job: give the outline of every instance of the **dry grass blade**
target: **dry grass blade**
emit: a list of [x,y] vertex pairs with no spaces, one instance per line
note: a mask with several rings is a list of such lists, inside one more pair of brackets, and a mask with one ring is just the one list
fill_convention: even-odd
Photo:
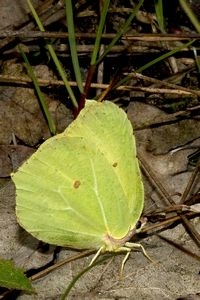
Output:
[[[169,202],[172,206],[176,205],[176,204],[172,198],[165,189],[160,181],[153,173],[145,160],[139,154],[138,156],[143,170],[151,182],[157,189],[159,193],[163,198],[165,201],[165,203],[169,204]],[[200,236],[193,224],[191,224],[187,217],[178,212],[177,213],[177,214],[180,218],[182,223],[186,230],[189,234],[198,247],[200,247]],[[191,179],[188,184],[190,188],[186,187],[186,191],[189,192],[191,187]],[[194,180],[196,176],[196,170],[195,172],[195,176],[192,176],[192,180]],[[186,196],[187,195],[183,196],[186,197]]]
[[200,256],[192,252],[184,247],[173,241],[159,234],[155,235],[157,236],[162,240],[175,247],[175,248],[180,250],[186,254],[199,261],[200,263]]
[[47,275],[51,272],[64,265],[72,261],[74,261],[90,255],[96,252],[93,250],[87,250],[72,256],[64,260],[58,262],[42,271],[41,271],[34,275],[30,277],[29,277],[31,281],[34,281],[39,279]]

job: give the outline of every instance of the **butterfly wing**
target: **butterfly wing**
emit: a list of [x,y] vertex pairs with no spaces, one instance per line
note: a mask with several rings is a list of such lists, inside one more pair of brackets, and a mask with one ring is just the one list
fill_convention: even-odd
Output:
[[16,187],[16,214],[19,222],[26,230],[39,239],[52,244],[81,249],[93,248],[97,249],[103,246],[104,236],[108,234],[114,238],[123,238],[135,224],[140,216],[143,206],[143,189],[137,160],[135,156],[135,146],[130,123],[127,119],[125,113],[114,104],[107,102],[101,104],[93,101],[84,108],[79,116],[65,132],[49,139],[27,160],[12,177]]
[[[135,138],[133,134],[133,129],[131,124],[127,117],[126,113],[116,105],[111,102],[107,101],[100,103],[93,101],[86,101],[86,107],[80,112],[80,118],[77,118],[65,131],[66,135],[80,137],[84,137],[88,144],[94,145],[102,153],[103,153],[108,163],[113,166],[113,172],[117,178],[124,192],[124,202],[121,202],[121,211],[123,211],[124,203],[128,203],[128,209],[122,218],[117,217],[117,222],[121,227],[125,226],[125,214],[128,224],[130,221],[131,228],[134,228],[142,212],[144,203],[144,189],[137,157],[136,156],[136,147]],[[110,212],[106,212],[107,215]]]

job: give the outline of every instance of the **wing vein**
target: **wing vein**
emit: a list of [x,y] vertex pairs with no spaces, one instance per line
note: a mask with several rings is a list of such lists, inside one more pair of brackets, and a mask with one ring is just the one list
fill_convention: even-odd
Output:
[[107,231],[109,231],[108,224],[105,213],[101,198],[99,193],[98,184],[98,183],[95,171],[94,164],[92,160],[90,160],[90,164],[91,164],[92,171],[94,182],[94,187],[93,189],[97,198],[98,204],[100,208],[104,224]]

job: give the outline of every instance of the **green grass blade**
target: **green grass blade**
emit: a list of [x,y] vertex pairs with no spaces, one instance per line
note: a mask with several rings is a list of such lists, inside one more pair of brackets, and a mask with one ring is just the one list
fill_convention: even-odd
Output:
[[125,23],[119,30],[116,34],[115,38],[111,41],[111,42],[106,48],[104,52],[95,63],[95,64],[99,64],[103,59],[110,51],[112,48],[121,37],[121,36],[127,32],[132,21],[136,15],[142,5],[144,1],[145,0],[139,0],[138,4],[136,6],[133,10],[131,14]]
[[110,0],[105,0],[107,1],[104,1],[103,9],[102,10],[99,24],[96,36],[95,43],[91,59],[91,65],[95,65],[97,60],[97,56],[99,52],[100,46],[100,42],[102,34],[104,27],[105,22],[108,10],[110,2]]
[[18,45],[19,50],[25,62],[25,66],[27,70],[28,74],[32,80],[37,94],[38,95],[39,101],[43,110],[43,112],[45,116],[51,133],[54,135],[56,134],[56,128],[55,123],[47,106],[45,101],[44,96],[41,90],[37,79],[25,53],[20,45]]
[[105,0],[104,3],[103,7],[101,11],[101,15],[99,25],[97,31],[94,48],[92,53],[90,65],[87,75],[86,81],[85,83],[84,92],[80,100],[80,106],[84,106],[85,99],[87,98],[94,75],[96,71],[97,63],[97,57],[99,52],[100,46],[100,42],[102,34],[104,27],[105,22],[108,9],[110,2],[110,0]]
[[193,12],[186,0],[179,0],[179,2],[181,6],[190,20],[193,25],[197,31],[199,34],[200,32],[200,23],[198,19],[194,13]]
[[71,88],[67,79],[67,76],[56,54],[52,45],[48,44],[47,47],[48,50],[52,58],[62,79],[67,90],[71,100],[75,108],[78,108],[78,105],[74,94]]
[[163,0],[154,0],[154,1],[156,16],[159,28],[162,33],[165,33],[165,23],[163,13]]
[[[193,40],[185,44],[180,47],[174,49],[160,56],[144,65],[136,70],[135,71],[134,73],[141,73],[145,70],[149,68],[159,62],[171,56],[185,48],[190,46],[194,41],[195,40]],[[131,74],[128,75],[118,82],[118,84],[113,88],[117,88],[117,87],[124,84],[132,78]]]
[[109,258],[110,258],[110,256],[106,256],[101,259],[97,261],[96,261],[82,270],[81,272],[76,275],[68,286],[64,293],[61,297],[61,300],[63,300],[67,299],[68,296],[71,290],[74,286],[80,277],[81,277],[91,269],[97,265],[100,264]]
[[[75,97],[73,92],[71,88],[67,79],[67,76],[62,65],[58,59],[53,47],[51,44],[47,44],[47,48],[61,77],[68,92],[71,100],[75,108],[78,108],[78,104]],[[44,32],[45,30],[42,23],[41,22],[30,0],[27,0],[28,5],[40,31]]]
[[77,51],[75,33],[74,28],[73,13],[72,4],[71,0],[65,0],[66,21],[67,23],[69,38],[69,42],[70,50],[72,61],[74,71],[76,80],[80,93],[83,93],[83,85],[81,73],[79,63]]
[[167,58],[174,55],[174,54],[191,45],[194,41],[195,40],[193,40],[189,42],[184,45],[183,45],[168,52],[151,61],[143,66],[136,70],[137,73],[140,73],[146,69]]
[[[136,15],[138,11],[142,4],[143,4],[144,0],[139,0],[138,6],[137,4],[132,13],[127,20],[120,30],[117,32],[115,37],[111,42],[106,48],[103,54],[98,58],[97,57],[97,56],[99,52],[100,45],[100,41],[105,21],[110,1],[106,0],[103,7],[102,11],[99,25],[96,37],[94,49],[92,55],[91,64],[88,73],[84,90],[84,98],[87,97],[90,86],[94,75],[96,70],[96,66],[100,63],[109,52],[116,43],[121,37],[122,35],[126,33],[133,19]],[[84,100],[83,98],[82,101]]]

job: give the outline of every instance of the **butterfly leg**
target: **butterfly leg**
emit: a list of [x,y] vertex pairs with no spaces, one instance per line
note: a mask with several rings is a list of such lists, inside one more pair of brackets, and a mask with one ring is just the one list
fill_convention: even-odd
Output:
[[135,249],[133,248],[137,249],[141,249],[145,257],[147,258],[152,262],[154,262],[147,253],[145,249],[141,244],[135,243],[126,242],[125,246],[130,249]]
[[104,247],[100,247],[99,249],[92,259],[89,265],[90,266],[94,263],[101,253]]

